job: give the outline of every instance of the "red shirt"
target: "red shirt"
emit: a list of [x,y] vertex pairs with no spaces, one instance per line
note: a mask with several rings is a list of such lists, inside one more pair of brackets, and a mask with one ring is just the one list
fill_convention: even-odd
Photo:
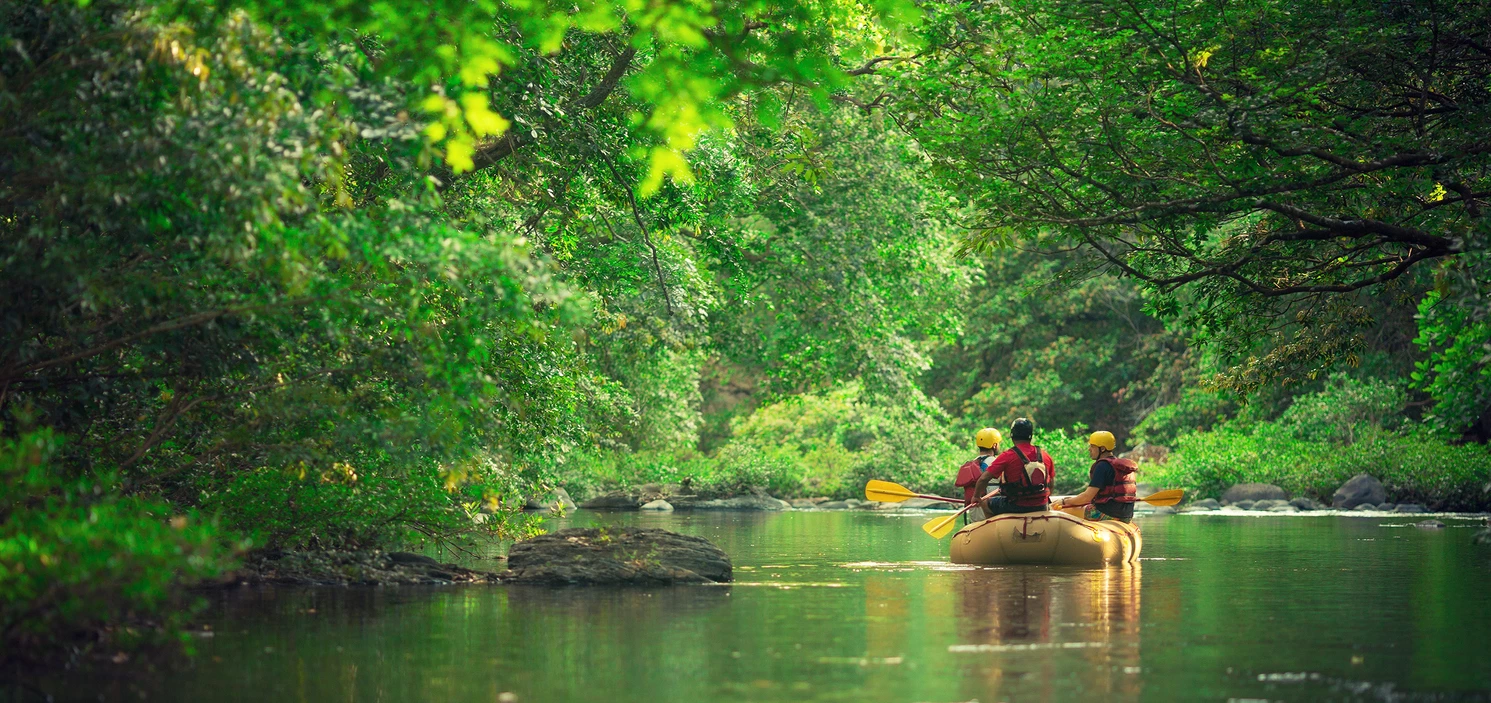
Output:
[[[1031,442],[1022,440],[1014,443],[1024,454],[1025,460],[1012,449],[1002,452],[988,468],[988,472],[991,476],[991,481],[1001,480],[1010,468],[1023,468],[1027,459],[1034,460],[1037,449]],[[1054,462],[1048,453],[1040,451],[1041,457],[1046,468],[1048,486],[1054,484]]]

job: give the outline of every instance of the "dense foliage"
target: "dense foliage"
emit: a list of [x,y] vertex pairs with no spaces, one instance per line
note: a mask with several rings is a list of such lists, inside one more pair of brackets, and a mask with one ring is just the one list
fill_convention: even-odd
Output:
[[[1086,428],[1176,448],[1174,462],[1152,475],[1209,494],[1244,476],[1320,496],[1356,470],[1377,471],[1399,498],[1484,507],[1485,448],[1449,446],[1451,433],[1491,438],[1486,256],[1488,16],[1482,4],[1285,6],[1259,1],[1192,4],[815,2],[337,3],[230,1],[0,2],[0,646],[6,657],[45,656],[58,644],[122,643],[172,631],[192,610],[179,585],[221,576],[245,548],[366,548],[538,530],[515,507],[559,484],[582,496],[604,489],[686,481],[704,492],[850,497],[872,476],[943,492],[977,428],[1034,416],[1066,492],[1082,486]],[[1432,481],[1403,455],[1410,448],[1445,465]]]
[[[1151,311],[1182,321],[1187,331],[1223,355],[1222,383],[1235,392],[1314,378],[1333,363],[1355,364],[1371,346],[1366,329],[1377,320],[1369,296],[1410,308],[1437,263],[1464,268],[1467,281],[1487,281],[1483,252],[1491,238],[1491,150],[1485,127],[1491,119],[1491,9],[1483,2],[1383,3],[1372,0],[1308,3],[1244,0],[1188,3],[1104,3],[1079,0],[1020,0],[998,4],[938,5],[926,27],[930,49],[887,84],[898,120],[932,156],[945,183],[970,199],[980,212],[970,243],[977,246],[1019,239],[1048,249],[1075,246],[1097,258],[1099,267],[1148,284]],[[1464,365],[1452,343],[1426,340],[1438,363]],[[1485,407],[1458,409],[1454,422],[1469,422]],[[1455,290],[1478,298],[1477,320],[1485,316],[1479,291]]]

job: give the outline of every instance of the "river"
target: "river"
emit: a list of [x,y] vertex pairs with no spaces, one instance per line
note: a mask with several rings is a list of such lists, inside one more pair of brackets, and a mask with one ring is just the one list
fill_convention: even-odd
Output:
[[919,530],[928,514],[868,512],[710,513],[641,514],[580,512],[551,526],[625,524],[663,527],[708,538],[733,556],[736,584],[649,589],[496,587],[252,588],[214,594],[204,618],[212,634],[195,639],[196,656],[185,668],[149,676],[72,678],[62,695],[103,693],[101,698],[162,701],[733,701],[991,701],[1181,700],[1362,701],[1491,700],[1491,548],[1470,541],[1478,520],[1442,518],[1450,527],[1427,531],[1410,526],[1418,518],[1189,515],[1139,518],[1146,539],[1141,563],[1127,568],[961,567],[946,564],[947,540],[935,541]]

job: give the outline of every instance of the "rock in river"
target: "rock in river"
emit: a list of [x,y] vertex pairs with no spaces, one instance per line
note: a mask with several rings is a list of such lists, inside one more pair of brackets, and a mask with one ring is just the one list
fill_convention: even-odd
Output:
[[1372,504],[1373,506],[1386,501],[1386,491],[1383,485],[1376,479],[1368,474],[1362,473],[1351,478],[1335,491],[1332,500],[1332,506],[1339,509],[1353,509],[1362,504]]
[[1216,499],[1209,498],[1196,501],[1189,506],[1190,507],[1201,510],[1214,510],[1219,509],[1220,505]]
[[679,583],[708,583],[729,582],[732,578],[732,567],[728,555],[705,539],[659,529],[619,527],[615,528],[570,528],[517,543],[510,549],[508,557],[509,571],[502,574],[503,581],[513,583],[566,584],[630,584],[649,585]]
[[1396,505],[1395,512],[1400,513],[1424,513],[1428,511],[1422,504],[1404,503]]
[[592,510],[637,510],[641,503],[635,495],[618,491],[613,491],[590,499],[581,504],[580,507]]
[[768,496],[749,495],[729,498],[692,502],[689,507],[698,510],[750,510],[773,511],[791,510],[792,506],[785,501]]
[[846,501],[829,501],[819,505],[819,509],[830,510],[845,510],[851,508]]
[[1281,488],[1272,484],[1256,483],[1244,483],[1234,485],[1223,494],[1221,500],[1222,504],[1231,504],[1246,501],[1273,500],[1288,500],[1288,494]]
[[1263,500],[1257,500],[1250,509],[1257,511],[1268,511],[1277,507],[1289,505],[1288,501],[1280,499],[1265,499]]
[[1302,511],[1307,511],[1317,509],[1316,503],[1308,498],[1300,497],[1289,501],[1289,504]]
[[1389,512],[1394,511],[1397,505],[1393,503],[1388,502],[1377,505],[1376,509],[1379,511]]
[[1443,529],[1447,526],[1443,522],[1436,520],[1426,520],[1414,524],[1415,527],[1422,529]]
[[665,500],[661,499],[657,499],[642,505],[639,509],[645,511],[657,511],[672,512],[675,508]]

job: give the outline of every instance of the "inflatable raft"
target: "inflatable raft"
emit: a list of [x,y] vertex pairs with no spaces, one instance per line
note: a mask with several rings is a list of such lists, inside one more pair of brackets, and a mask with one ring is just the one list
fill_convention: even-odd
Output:
[[1133,525],[1115,521],[1092,522],[1066,513],[1048,512],[1002,515],[969,525],[952,536],[950,559],[953,563],[988,565],[1017,564],[1041,564],[1091,566],[1129,563],[1137,560],[1142,544],[1140,533]]

